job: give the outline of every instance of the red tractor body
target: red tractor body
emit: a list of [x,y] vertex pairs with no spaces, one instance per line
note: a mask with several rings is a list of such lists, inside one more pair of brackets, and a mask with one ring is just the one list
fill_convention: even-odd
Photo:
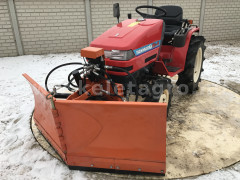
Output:
[[[106,65],[123,68],[127,69],[131,74],[145,67],[154,62],[154,72],[158,74],[163,75],[173,76],[183,71],[185,64],[186,56],[191,38],[194,32],[198,32],[199,28],[197,27],[190,29],[186,37],[186,41],[183,47],[175,47],[171,45],[162,45],[164,38],[164,21],[160,19],[146,19],[143,21],[138,21],[138,19],[128,19],[116,25],[105,32],[93,41],[91,42],[90,46],[102,48],[106,51],[118,50],[123,51],[133,51],[135,56],[133,58],[126,61],[120,60],[113,60],[107,57],[105,60]],[[127,75],[123,72],[119,72],[109,71],[109,74],[119,76],[124,76]],[[164,64],[164,60],[167,60],[171,62],[165,63]]]

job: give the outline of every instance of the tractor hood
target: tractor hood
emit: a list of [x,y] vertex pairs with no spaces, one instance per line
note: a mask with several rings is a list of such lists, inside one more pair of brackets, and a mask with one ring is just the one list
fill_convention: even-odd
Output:
[[142,21],[138,21],[137,19],[128,19],[116,25],[105,32],[93,41],[89,46],[102,48],[105,50],[136,50],[140,48],[157,42],[157,44],[160,43],[163,27],[163,20],[157,19],[146,19]]

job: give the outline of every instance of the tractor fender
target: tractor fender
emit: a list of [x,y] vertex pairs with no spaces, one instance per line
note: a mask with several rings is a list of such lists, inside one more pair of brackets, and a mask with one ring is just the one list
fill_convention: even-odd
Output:
[[189,46],[191,38],[194,32],[199,32],[199,28],[197,27],[195,27],[193,28],[188,31],[184,46],[182,47],[173,47],[172,54],[172,62],[168,63],[168,66],[179,67],[183,72],[185,65],[185,64],[187,53]]
[[199,27],[197,27],[190,29],[188,32],[187,37],[185,42],[185,46],[183,47],[184,49],[183,48],[184,53],[183,60],[183,69],[185,66],[186,58],[189,47],[189,46],[191,39],[192,36],[194,32],[199,32]]
[[175,34],[174,37],[173,46],[176,47],[183,47],[185,46],[187,37],[190,35],[190,38],[194,32],[198,32],[199,30],[199,28],[192,28],[194,29],[189,29],[186,33],[182,34]]
[[188,46],[186,48],[188,49],[191,38],[194,32],[199,32],[199,27],[195,27],[195,28],[190,29],[187,34],[186,43],[185,41],[185,46]]

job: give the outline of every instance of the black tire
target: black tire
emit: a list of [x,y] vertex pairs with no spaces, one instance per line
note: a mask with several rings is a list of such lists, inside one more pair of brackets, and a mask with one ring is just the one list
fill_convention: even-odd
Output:
[[[205,53],[206,46],[204,45],[205,39],[203,36],[192,36],[191,39],[189,46],[189,47],[186,58],[185,67],[183,72],[179,73],[178,80],[176,84],[178,85],[178,89],[182,92],[191,94],[195,92],[198,88],[199,83],[201,80],[201,73],[203,70],[202,65],[203,67],[203,61],[205,60],[204,55],[204,51]],[[198,60],[198,62],[196,62],[196,59],[202,59],[201,60],[201,62]],[[198,68],[199,70],[199,71],[197,70]],[[201,47],[201,51],[200,49]]]
[[[151,93],[151,95],[147,96],[144,101],[147,102],[164,102],[164,99],[163,99],[166,95],[167,109],[167,116],[169,111],[169,110],[171,106],[171,102],[173,94],[172,89],[173,89],[173,85],[171,84],[171,80],[169,79],[160,79],[156,80],[153,80],[152,85],[150,89]],[[159,91],[158,89],[156,94],[156,91],[154,94],[153,86],[156,84],[161,85],[158,87],[161,87]]]

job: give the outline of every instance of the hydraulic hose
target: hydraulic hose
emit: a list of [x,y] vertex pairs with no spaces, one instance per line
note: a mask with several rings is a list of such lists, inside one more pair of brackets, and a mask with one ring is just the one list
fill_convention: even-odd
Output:
[[[109,94],[112,96],[116,96],[121,98],[122,100],[122,97],[118,95],[118,90],[117,88],[116,90],[117,92],[115,92],[115,90],[116,85],[111,79],[111,78],[107,72],[102,69],[97,69],[108,77],[106,79],[105,77],[100,75],[101,74],[97,75],[101,77],[101,78],[106,80],[109,81],[113,90],[114,94]],[[77,86],[72,83],[73,79],[73,77],[71,80],[71,76],[74,71],[84,69],[84,67],[80,67],[82,68],[78,68],[69,73],[68,78],[68,84],[74,87],[79,87]],[[84,72],[80,73],[81,74]]]
[[[73,72],[79,70],[83,69],[83,67],[79,68],[78,68],[70,72],[68,76],[68,81],[69,85],[70,85],[77,88],[78,86],[73,84],[72,82],[74,78],[70,79],[72,78],[70,78]],[[82,74],[82,73],[81,72],[81,74]]]
[[62,64],[52,69],[47,75],[45,81],[45,88],[49,93],[48,84],[48,80],[50,75],[57,69],[61,67],[67,66],[70,65],[84,65],[82,63],[76,62],[71,62],[73,63],[68,63]]
[[[62,64],[52,69],[47,75],[45,81],[45,89],[49,92],[48,84],[48,80],[51,74],[56,70],[62,67],[70,65],[84,65],[84,64],[77,62],[71,62],[73,63],[68,63]],[[133,76],[133,75],[128,72],[128,71],[122,68],[109,66],[105,66],[106,69],[115,70],[121,71],[127,73],[131,78],[133,82],[136,86],[136,96],[135,101],[139,100],[138,99],[138,89],[136,80]],[[108,77],[103,79],[110,81],[110,83],[114,92],[115,93],[110,95],[112,95],[120,97],[122,99],[115,91],[116,84],[112,81],[110,76],[107,72],[102,69],[98,69]],[[72,84],[72,80],[74,80],[70,78],[72,74],[73,70],[68,76],[68,80],[69,84],[67,85],[72,85],[74,87],[77,85]],[[84,68],[85,67],[81,67],[74,70],[80,70]],[[91,68],[90,66],[89,68]]]

